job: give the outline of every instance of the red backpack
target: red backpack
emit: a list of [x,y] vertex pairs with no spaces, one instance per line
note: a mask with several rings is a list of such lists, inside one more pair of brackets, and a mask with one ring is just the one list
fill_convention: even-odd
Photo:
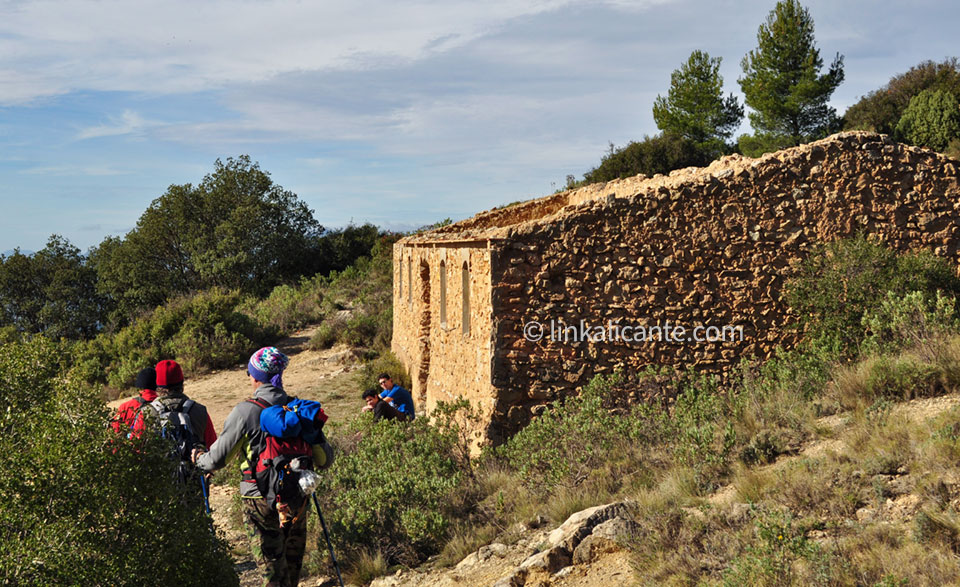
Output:
[[[261,427],[265,437],[263,447],[251,469],[243,472],[244,480],[256,482],[261,494],[271,508],[276,509],[280,515],[282,527],[293,517],[293,507],[302,510],[307,501],[302,498],[298,484],[303,471],[313,471],[313,445],[304,438],[303,430],[298,426],[282,432],[272,427],[268,429],[262,422]],[[286,403],[273,406],[261,400],[255,399],[246,400],[261,408],[261,423],[265,413],[275,413],[281,409],[292,421],[298,418],[297,410],[298,404],[310,401],[291,398]],[[309,428],[319,430],[327,418],[317,402],[309,402],[317,406]],[[307,435],[312,441],[319,438]],[[319,439],[324,441],[321,431]]]

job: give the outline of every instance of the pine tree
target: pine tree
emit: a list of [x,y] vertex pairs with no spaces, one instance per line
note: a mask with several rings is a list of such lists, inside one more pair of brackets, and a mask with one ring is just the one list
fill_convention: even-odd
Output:
[[738,81],[745,96],[745,102],[753,111],[748,115],[752,126],[758,135],[780,136],[793,145],[825,136],[840,125],[835,110],[826,103],[844,78],[843,57],[838,53],[825,75],[820,73],[823,63],[814,40],[814,23],[808,10],[795,0],[781,0],[757,31],[758,47],[747,54],[741,63],[744,74]]
[[722,94],[723,80],[719,73],[721,58],[712,58],[705,52],[695,50],[681,67],[672,73],[667,97],[657,96],[653,109],[653,115],[658,127],[665,133],[678,135],[695,143],[705,150],[717,153],[724,151],[724,140],[729,139],[743,117],[743,108],[731,93],[725,100]]

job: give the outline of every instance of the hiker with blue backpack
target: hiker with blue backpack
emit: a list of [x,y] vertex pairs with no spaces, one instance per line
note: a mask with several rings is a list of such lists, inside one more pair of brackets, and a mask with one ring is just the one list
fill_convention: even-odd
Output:
[[318,481],[314,471],[329,467],[333,459],[332,449],[323,436],[322,427],[326,417],[318,402],[293,398],[283,389],[282,374],[290,360],[274,346],[258,349],[249,359],[247,372],[253,396],[237,405],[227,417],[221,435],[208,452],[196,451],[194,458],[199,468],[209,473],[225,466],[234,456],[238,457],[241,471],[240,492],[243,504],[243,520],[251,540],[251,549],[263,578],[263,585],[271,587],[294,587],[298,584],[305,549],[310,496]]

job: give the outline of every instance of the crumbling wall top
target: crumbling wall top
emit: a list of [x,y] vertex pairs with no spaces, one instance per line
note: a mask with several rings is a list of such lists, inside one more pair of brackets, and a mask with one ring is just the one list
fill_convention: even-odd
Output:
[[[701,185],[724,180],[735,175],[762,173],[768,166],[790,167],[793,162],[823,160],[828,152],[864,150],[869,150],[871,145],[892,145],[893,141],[888,136],[865,131],[849,131],[835,134],[817,141],[752,158],[737,154],[721,157],[705,167],[691,167],[675,170],[666,175],[646,176],[642,175],[590,185],[511,205],[482,212],[468,219],[433,230],[409,236],[399,242],[406,244],[431,243],[438,244],[465,240],[502,239],[540,224],[558,222],[569,215],[578,213],[578,206],[603,199],[651,195],[664,190],[673,191],[689,185]],[[929,150],[904,145],[902,148],[933,153]]]

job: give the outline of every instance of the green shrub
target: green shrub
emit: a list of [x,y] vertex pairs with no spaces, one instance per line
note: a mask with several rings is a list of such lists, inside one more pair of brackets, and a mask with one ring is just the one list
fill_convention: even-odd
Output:
[[673,170],[693,166],[707,165],[713,158],[713,152],[702,149],[694,142],[675,135],[661,134],[652,137],[646,136],[643,140],[631,142],[626,146],[618,148],[611,144],[609,151],[602,159],[598,166],[584,174],[585,183],[605,182],[621,178],[630,177],[641,173],[650,176],[657,174],[666,174]]
[[412,422],[381,421],[375,424],[369,416],[355,420],[332,436],[337,442],[340,454],[334,467],[324,476],[319,494],[325,502],[331,532],[347,560],[365,549],[381,553],[389,562],[412,565],[440,549],[456,506],[454,497],[462,480],[461,462],[457,459],[459,434],[455,427],[434,427],[423,416]]
[[321,350],[330,348],[337,343],[341,335],[341,331],[346,327],[346,321],[342,318],[336,316],[324,320],[311,338],[308,344],[309,348],[313,350]]
[[256,322],[267,327],[278,336],[286,335],[308,324],[316,322],[323,318],[322,302],[324,279],[303,279],[298,286],[282,285],[275,287],[265,299],[255,301],[251,300],[241,306],[239,311],[247,315]]
[[933,337],[939,336],[956,329],[956,299],[945,296],[938,290],[933,296],[917,290],[901,296],[891,292],[876,306],[867,310],[862,320],[868,335],[864,342],[864,349],[868,351],[895,350],[909,344],[918,344]]
[[623,379],[618,372],[609,376],[597,375],[578,394],[554,405],[496,450],[496,454],[516,470],[527,485],[542,493],[548,493],[560,486],[570,487],[579,484],[604,463],[628,456],[631,441],[638,438],[652,416],[644,406],[639,406],[635,413],[623,415],[612,412],[605,404]]
[[[823,551],[820,546],[806,538],[806,528],[796,524],[791,514],[774,511],[761,513],[755,520],[755,543],[747,548],[743,554],[733,560],[724,574],[724,584],[733,586],[746,585],[784,585],[793,584],[816,585],[830,585],[832,557]],[[794,566],[797,561],[805,561],[806,573],[800,574]]]
[[898,254],[885,246],[871,242],[861,236],[845,240],[835,241],[821,247],[802,263],[799,275],[788,282],[785,292],[786,299],[791,309],[799,318],[798,325],[814,345],[836,348],[843,356],[854,357],[859,354],[861,343],[865,336],[864,315],[887,299],[888,291],[900,297],[916,290],[931,300],[938,290],[946,297],[955,299],[960,292],[960,280],[949,262],[926,251]]
[[947,91],[926,89],[912,98],[896,126],[894,136],[899,140],[904,140],[914,145],[927,147],[939,151],[945,150],[950,142],[960,137],[960,104],[952,93]]
[[122,388],[131,384],[139,370],[167,357],[177,360],[187,372],[232,366],[244,358],[257,347],[270,341],[270,335],[248,316],[237,311],[238,306],[245,301],[243,295],[236,291],[213,289],[190,296],[181,297],[155,309],[135,320],[128,326],[112,334],[105,333],[90,341],[77,344],[74,375],[88,382],[105,383],[115,388]]
[[98,395],[84,389],[73,389],[60,373],[68,358],[59,346],[36,337],[32,342],[0,346],[0,401],[6,408],[0,412],[0,490],[5,497],[0,508],[0,576],[13,585],[158,585],[187,584],[238,585],[225,545],[212,532],[197,495],[187,495],[172,481],[173,465],[166,457],[161,439],[150,436],[135,444],[109,429],[106,411]]

